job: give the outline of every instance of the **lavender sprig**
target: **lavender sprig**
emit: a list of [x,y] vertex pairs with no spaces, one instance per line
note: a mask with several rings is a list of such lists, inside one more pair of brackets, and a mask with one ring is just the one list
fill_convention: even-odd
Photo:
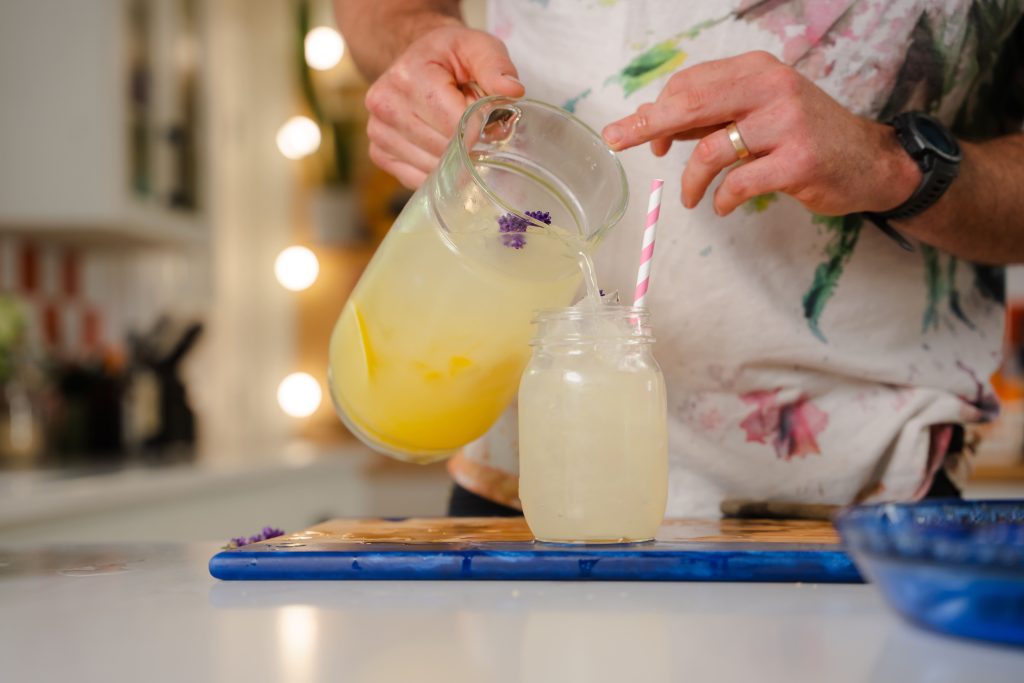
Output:
[[[533,223],[517,215],[511,213],[507,213],[497,218],[500,233],[504,233],[502,240],[504,246],[516,249],[521,249],[525,246],[526,238],[524,234]],[[537,210],[538,211],[526,211],[525,215],[539,222],[547,225],[551,225],[551,216],[549,212]]]
[[528,211],[524,214],[547,225],[550,225],[552,221],[550,213],[545,211],[536,211]]
[[276,528],[267,526],[262,529],[259,533],[248,538],[244,536],[236,537],[231,538],[227,544],[222,548],[227,549],[233,549],[238,548],[272,538],[278,537],[284,535],[284,531]]

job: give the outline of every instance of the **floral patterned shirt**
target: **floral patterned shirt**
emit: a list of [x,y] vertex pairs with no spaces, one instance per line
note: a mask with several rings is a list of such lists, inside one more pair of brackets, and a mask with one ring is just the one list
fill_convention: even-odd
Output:
[[[650,178],[666,179],[649,302],[658,343],[655,351],[668,382],[671,465],[669,515],[717,515],[723,498],[825,503],[908,499],[922,495],[943,458],[951,424],[973,424],[993,418],[998,409],[987,380],[999,362],[1003,322],[1003,270],[968,263],[921,243],[908,253],[859,216],[818,217],[784,194],[761,195],[725,219],[716,216],[706,199],[693,211],[678,203],[680,176],[693,144],[677,143],[667,157],[657,159],[644,146],[621,154],[632,188],[630,211],[597,252],[598,276],[605,288],[631,292]],[[965,137],[989,137],[1018,130],[1024,87],[1013,67],[1021,65],[1024,0],[709,0],[503,0],[489,4],[491,31],[506,42],[530,97],[560,104],[597,129],[654,99],[673,72],[697,63],[759,49],[776,54],[854,113],[882,120],[907,109],[930,111]],[[450,469],[457,482],[490,499],[516,506],[516,416],[510,411],[486,436],[453,458]],[[964,473],[960,462],[944,462],[954,479]]]

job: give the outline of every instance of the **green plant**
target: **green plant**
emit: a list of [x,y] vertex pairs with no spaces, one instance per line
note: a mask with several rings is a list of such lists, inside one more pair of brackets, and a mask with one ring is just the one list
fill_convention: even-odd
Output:
[[8,295],[0,295],[0,382],[7,382],[14,373],[17,353],[23,341],[26,324],[25,313],[19,301]]

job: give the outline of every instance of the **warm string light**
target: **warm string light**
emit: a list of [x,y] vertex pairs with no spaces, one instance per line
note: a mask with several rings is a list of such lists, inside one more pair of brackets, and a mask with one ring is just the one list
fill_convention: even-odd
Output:
[[317,279],[319,272],[319,263],[315,254],[308,248],[301,246],[292,246],[283,250],[276,258],[274,268],[275,275],[279,283],[288,290],[295,291],[301,291],[310,287]]
[[277,393],[278,404],[285,413],[292,417],[301,418],[310,416],[319,408],[322,398],[322,392],[319,382],[307,373],[297,372],[289,375],[283,379],[278,388]]
[[334,29],[326,26],[320,26],[309,31],[304,40],[304,51],[307,64],[314,69],[324,71],[335,67],[341,60],[344,54],[345,46],[342,36]]
[[[277,391],[278,404],[285,413],[292,417],[303,418],[312,415],[319,407],[322,400],[322,392],[319,382],[307,373],[295,372],[282,379]],[[276,259],[274,269],[277,280],[285,288],[294,291],[299,291],[309,288],[316,280],[319,273],[319,263],[314,253],[306,247],[292,246],[283,250]],[[282,125],[276,136],[277,147],[286,158],[296,160],[314,153],[318,150],[321,142],[321,132],[317,123],[305,116],[294,116]],[[308,65],[315,70],[329,70],[340,62],[344,54],[344,41],[337,31],[329,27],[322,26],[312,29],[306,36],[304,42],[305,57]]]
[[276,141],[279,151],[286,157],[293,160],[300,159],[316,152],[319,148],[321,140],[321,132],[319,126],[310,118],[303,116],[294,116],[284,123],[277,132]]

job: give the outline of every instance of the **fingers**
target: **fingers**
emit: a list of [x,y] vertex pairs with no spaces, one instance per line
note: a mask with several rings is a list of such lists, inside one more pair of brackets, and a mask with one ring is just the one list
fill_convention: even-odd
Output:
[[366,106],[370,115],[367,130],[371,145],[371,157],[378,166],[394,175],[407,187],[417,187],[437,164],[456,130],[458,122],[471,98],[461,90],[461,85],[473,80],[487,93],[518,97],[525,93],[503,42],[488,34],[459,27],[446,27],[429,33],[411,47],[371,86],[366,98]]
[[683,205],[687,208],[694,208],[703,196],[710,184],[721,171],[738,161],[738,155],[731,143],[726,129],[722,128],[701,139],[696,146],[683,172],[681,184],[681,196]]
[[[673,75],[654,103],[644,104],[633,114],[610,124],[604,130],[604,138],[613,149],[621,150],[656,139],[684,135],[692,138],[694,129],[720,126],[740,118],[778,97],[790,95],[802,88],[805,80],[790,68],[765,52],[749,52],[735,57],[699,64],[680,71]],[[664,142],[657,147],[662,150]]]
[[773,55],[764,51],[753,51],[731,57],[707,61],[679,71],[670,78],[662,92],[663,96],[672,96],[689,89],[700,88],[704,84],[713,83],[724,78],[734,78],[737,73],[748,75],[761,74],[781,66],[781,62]]
[[611,124],[603,130],[604,140],[614,149],[623,150],[660,137],[693,137],[696,130],[720,126],[741,118],[766,102],[770,96],[767,88],[757,77],[749,76],[709,83],[687,90],[682,90],[656,102],[642,105],[635,113]]
[[522,97],[525,93],[525,88],[518,78],[518,72],[511,60],[505,46],[501,41],[487,33],[479,32],[470,32],[457,44],[455,53],[469,80],[475,81],[487,95],[502,95],[510,97]]
[[739,165],[728,172],[714,194],[713,205],[716,213],[721,216],[727,215],[745,202],[759,195],[784,189],[786,182],[786,169],[780,154],[774,153],[745,164]]
[[669,137],[664,137],[652,140],[651,147],[652,154],[657,157],[662,157],[666,155],[671,147],[673,139]]
[[426,178],[427,174],[420,170],[384,152],[375,144],[371,142],[369,149],[369,155],[374,164],[386,172],[394,176],[403,186],[414,190],[418,188]]
[[408,94],[411,101],[406,107],[405,115],[413,114],[421,119],[437,132],[444,146],[454,133],[457,124],[467,105],[467,98],[460,88],[452,72],[439,64],[430,64],[425,67],[421,76],[410,82]]
[[[689,209],[697,205],[714,179],[724,170],[739,161],[739,155],[728,135],[728,130],[724,127],[716,130],[702,138],[695,147],[687,163],[682,176],[681,191],[682,203]],[[771,110],[757,112],[746,119],[736,122],[737,129],[744,143],[751,155],[760,156],[771,152],[784,137],[784,130]]]
[[466,106],[466,98],[457,87],[451,73],[436,64],[431,64],[413,74],[400,66],[379,79],[368,91],[365,102],[370,115],[413,139],[416,144],[436,155],[440,155],[454,131],[456,125]]
[[367,93],[366,106],[370,115],[367,126],[367,132],[371,145],[371,158],[379,167],[395,176],[404,186],[416,188],[439,161],[466,105],[466,99],[458,89],[450,72],[435,64],[429,64],[412,72],[403,65],[398,65],[378,80]]
[[432,171],[440,159],[440,154],[434,154],[417,145],[407,134],[387,125],[377,118],[371,118],[367,126],[367,133],[370,141],[384,153],[426,174]]
[[674,141],[701,139],[722,127],[720,126],[709,126],[707,127],[695,128],[673,136],[660,138],[651,141],[651,148],[654,155],[660,157],[666,155]]
[[451,124],[451,133],[447,135],[415,113],[411,118],[410,124],[406,129],[405,134],[414,144],[436,157],[442,156],[451,138],[454,134],[458,119]]
[[[712,199],[716,214],[727,215],[743,203],[762,194],[778,191],[788,194],[814,212],[837,216],[872,204],[864,195],[880,193],[876,182],[873,189],[865,190],[860,180],[871,176],[877,155],[862,127],[860,119],[791,67],[764,53],[752,53],[694,66],[673,75],[654,103],[642,105],[634,114],[607,125],[603,137],[613,149],[621,150],[649,141],[654,155],[665,155],[676,140],[701,137],[681,177],[682,202],[688,207],[696,206],[719,173],[726,172]],[[755,158],[737,166],[738,155],[724,129],[730,122],[736,122],[744,142]]]
[[693,125],[691,120],[688,126],[686,113],[677,108],[674,98],[666,98],[664,101],[642,104],[635,113],[606,126],[602,132],[603,138],[612,149],[619,151],[659,138],[669,138]]

